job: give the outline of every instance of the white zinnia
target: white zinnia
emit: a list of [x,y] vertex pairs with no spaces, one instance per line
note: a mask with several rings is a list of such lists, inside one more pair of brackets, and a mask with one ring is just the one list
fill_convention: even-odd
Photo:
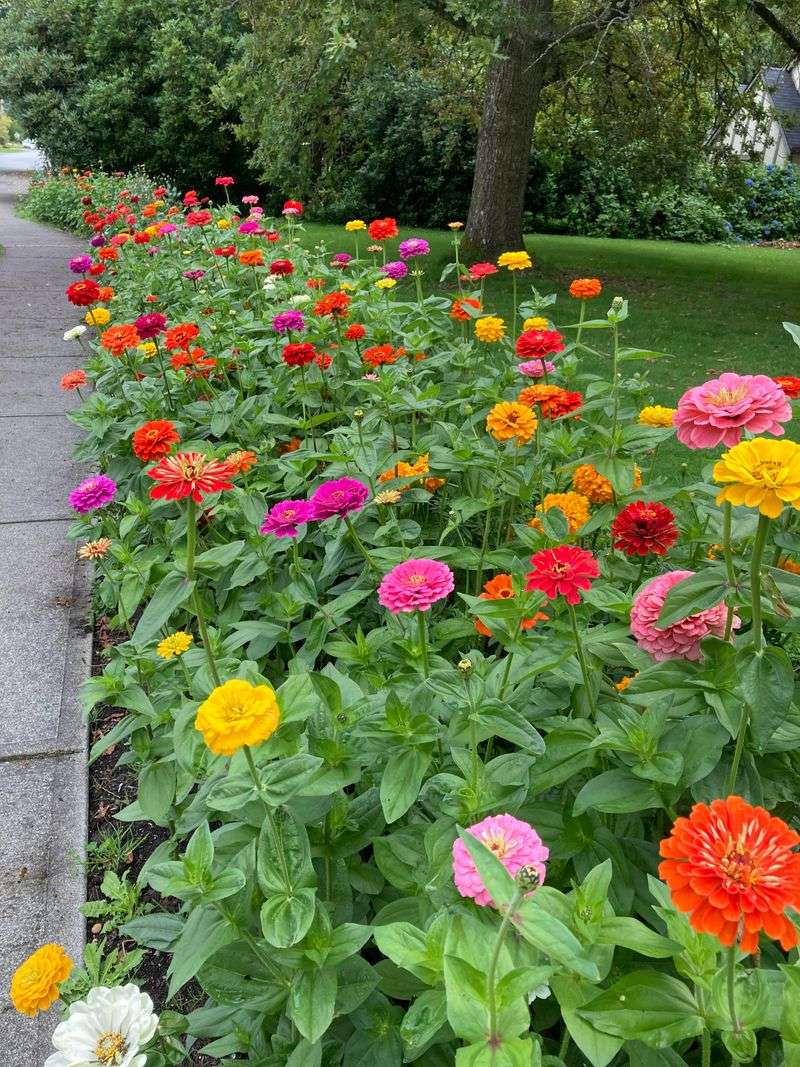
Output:
[[290,303],[297,306],[303,305],[307,303],[312,299],[310,295],[301,293],[293,295],[290,299]]
[[78,324],[65,332],[63,336],[64,341],[70,341],[75,340],[85,333],[88,328],[84,325]]
[[147,1056],[138,1052],[154,1036],[158,1023],[158,1016],[152,1012],[153,1005],[149,996],[142,993],[137,986],[131,984],[117,988],[97,987],[92,989],[85,1000],[74,1003],[70,1008],[68,1017],[58,1025],[53,1035],[52,1042],[57,1051],[45,1060],[45,1067],[144,1067]]

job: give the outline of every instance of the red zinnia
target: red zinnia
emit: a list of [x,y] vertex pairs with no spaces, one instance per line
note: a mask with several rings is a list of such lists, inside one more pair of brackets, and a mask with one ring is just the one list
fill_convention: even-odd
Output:
[[401,348],[396,349],[390,344],[384,344],[365,349],[362,354],[363,361],[375,367],[385,364],[394,364],[401,355],[403,355],[405,350]]
[[62,390],[69,391],[77,389],[81,386],[87,384],[87,376],[83,370],[79,369],[65,373],[60,380],[60,386]]
[[325,353],[316,353],[315,360],[316,365],[320,367],[321,370],[327,370],[330,366],[332,362],[332,357]]
[[301,202],[291,199],[287,199],[284,203],[282,211],[283,215],[301,215],[303,212],[303,206]]
[[167,420],[153,420],[145,423],[136,430],[132,437],[132,449],[137,458],[145,462],[157,460],[169,453],[173,444],[180,441],[180,437],[171,421]]
[[589,551],[573,545],[562,545],[555,548],[541,550],[533,555],[530,560],[534,568],[527,576],[526,590],[540,590],[551,600],[560,595],[564,596],[568,604],[575,605],[580,602],[580,590],[589,590],[593,580],[599,577],[599,567],[596,559]]
[[[489,600],[510,599],[515,597],[511,575],[502,573],[485,583],[480,598]],[[549,617],[543,613],[537,611],[533,617],[521,620],[519,626],[522,631],[527,631],[536,625],[540,621],[547,621]],[[474,623],[476,631],[484,636],[491,637],[493,632],[479,619],[475,619]]]
[[365,336],[366,332],[365,327],[359,323],[353,323],[348,326],[344,333],[344,338],[347,340],[360,340]]
[[626,506],[617,516],[612,524],[611,531],[614,548],[618,549],[628,556],[637,555],[643,557],[651,553],[663,556],[678,538],[678,531],[673,512],[662,503],[637,501]]
[[270,265],[269,271],[271,275],[286,276],[291,275],[295,270],[293,263],[287,259],[275,259]]
[[206,225],[212,221],[212,215],[210,211],[206,210],[199,210],[201,211],[188,212],[185,217],[185,222],[187,226]]
[[493,263],[485,262],[480,262],[472,265],[468,268],[469,276],[472,280],[478,280],[498,272],[498,268]]
[[86,307],[100,300],[100,287],[91,279],[83,279],[70,284],[65,291],[67,298],[73,305],[81,307]]
[[175,326],[166,331],[164,344],[168,350],[179,349],[186,349],[191,341],[199,335],[199,327],[193,323],[183,323]]
[[195,452],[185,452],[165,457],[154,467],[147,471],[148,476],[160,483],[149,490],[152,499],[178,500],[189,495],[197,503],[201,503],[204,495],[234,488],[230,479],[233,472],[227,463],[216,460],[209,460],[204,454]]
[[289,343],[284,346],[281,354],[284,362],[289,366],[304,366],[313,362],[317,354],[316,350],[313,344],[305,342],[300,342],[296,343]]
[[218,247],[213,250],[213,255],[221,257],[230,257],[236,255],[236,249],[235,245],[230,245],[228,246]]
[[371,222],[368,227],[368,231],[369,237],[373,240],[384,240],[397,237],[399,232],[396,220],[390,217],[386,217],[381,219],[377,219]]
[[563,351],[565,347],[563,336],[557,330],[529,330],[522,333],[516,341],[516,352],[519,358],[525,360],[536,358],[543,358],[548,355]]
[[800,398],[800,377],[790,376],[777,376],[772,379],[782,388],[785,395],[792,400]]
[[315,303],[314,310],[315,315],[321,317],[328,315],[339,318],[345,317],[349,311],[350,298],[346,292],[340,291],[335,291],[323,297]]
[[778,941],[786,952],[798,944],[797,930],[785,913],[787,907],[800,911],[800,855],[791,850],[800,842],[800,837],[782,820],[736,796],[729,796],[726,800],[716,799],[709,805],[695,804],[689,817],[676,819],[669,837],[661,841],[659,875],[668,884],[675,907],[688,915],[692,928],[716,937],[725,946],[731,947],[737,940],[743,953],[757,951],[759,931]]
[[583,395],[579,392],[566,390],[554,385],[537,385],[526,388],[519,394],[518,401],[530,407],[538,407],[542,417],[553,420],[573,412],[580,408],[583,402]]

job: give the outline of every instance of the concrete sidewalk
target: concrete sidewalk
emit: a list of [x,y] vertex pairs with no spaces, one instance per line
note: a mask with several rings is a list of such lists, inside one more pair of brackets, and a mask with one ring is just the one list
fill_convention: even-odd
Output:
[[77,702],[78,685],[88,676],[91,650],[85,571],[75,565],[75,544],[65,539],[71,516],[66,496],[83,474],[70,456],[80,433],[63,417],[76,398],[59,390],[60,375],[82,364],[79,346],[62,342],[63,331],[81,320],[62,295],[70,279],[66,260],[84,249],[78,239],[16,217],[14,198],[27,184],[24,176],[0,175],[0,309],[0,532],[4,565],[0,593],[0,827],[0,1043],[5,1061],[17,1067],[40,1067],[51,1050],[49,1036],[58,1017],[56,1009],[33,1021],[15,1014],[8,997],[10,974],[31,951],[47,942],[60,942],[78,963],[83,943],[83,919],[77,910],[84,898],[84,884],[73,860],[85,847],[87,791],[86,734]]

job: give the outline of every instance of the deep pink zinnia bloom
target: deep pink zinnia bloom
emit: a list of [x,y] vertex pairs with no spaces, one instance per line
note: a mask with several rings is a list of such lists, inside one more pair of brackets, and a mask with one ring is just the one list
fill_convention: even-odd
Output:
[[398,565],[383,578],[378,590],[379,603],[394,614],[428,610],[433,604],[447,596],[454,589],[454,575],[446,564],[431,559],[407,560]]
[[538,378],[543,377],[546,372],[549,375],[555,373],[556,369],[555,364],[548,360],[544,360],[536,358],[528,361],[522,362],[517,365],[517,372],[525,376],[533,378]]
[[765,375],[740,375],[728,371],[719,377],[686,391],[679,401],[674,419],[678,440],[691,449],[713,448],[722,443],[728,448],[740,442],[744,429],[755,435],[767,433],[779,436],[784,433],[781,423],[790,421],[792,413],[791,406],[779,385]]
[[84,254],[69,260],[69,268],[72,273],[83,274],[87,272],[92,265],[92,258],[90,255]]
[[[533,867],[538,874],[540,884],[544,881],[546,873],[545,861],[549,858],[549,850],[531,825],[508,814],[488,817],[468,828],[467,832],[482,842],[501,862],[512,877],[516,877],[522,867]],[[463,841],[458,837],[453,845],[453,870],[455,885],[462,897],[472,897],[478,905],[485,906],[494,904]]]
[[296,310],[291,309],[279,313],[274,316],[272,322],[272,329],[279,334],[284,334],[294,331],[296,332],[305,330],[305,322],[302,313]]
[[[631,613],[631,631],[638,644],[657,661],[673,659],[701,660],[700,641],[710,634],[721,638],[724,634],[727,612],[726,606],[722,603],[687,617],[665,628],[658,628],[657,621],[668,592],[676,585],[685,579],[693,576],[694,572],[689,570],[676,570],[658,576],[644,585],[634,597]],[[734,615],[733,628],[738,629],[742,621]]]
[[219,176],[215,178],[215,186],[230,186],[234,184],[234,178],[229,176]]
[[418,256],[430,254],[430,246],[427,240],[417,237],[413,237],[400,242],[398,250],[400,256],[402,260]]
[[239,225],[238,231],[243,234],[253,234],[258,233],[261,229],[261,225],[259,221],[254,219],[246,220]]
[[144,340],[151,340],[155,338],[166,329],[167,323],[166,317],[162,314],[153,312],[141,316],[137,318],[134,324],[140,337]]
[[310,518],[319,521],[335,516],[344,517],[352,512],[359,511],[364,505],[369,495],[369,487],[354,479],[345,477],[321,484],[310,498]]
[[540,550],[529,559],[534,568],[527,576],[526,591],[536,590],[543,592],[550,600],[562,595],[569,605],[576,605],[581,601],[580,590],[586,591],[591,587],[593,580],[599,577],[599,567],[596,559],[589,551],[573,545],[561,545],[554,548]]
[[69,495],[70,506],[79,513],[86,514],[107,504],[112,500],[116,492],[117,487],[115,482],[107,476],[101,474],[89,478],[80,483]]
[[396,281],[400,280],[408,275],[409,269],[405,263],[400,260],[396,261],[391,261],[380,267],[380,273]]
[[279,538],[297,536],[298,526],[310,520],[310,503],[305,500],[286,500],[275,504],[265,516],[259,532],[263,534],[271,534]]

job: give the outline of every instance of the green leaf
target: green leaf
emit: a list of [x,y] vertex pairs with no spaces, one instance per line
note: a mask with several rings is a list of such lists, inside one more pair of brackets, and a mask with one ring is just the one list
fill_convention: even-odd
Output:
[[204,821],[197,829],[190,839],[183,856],[183,861],[187,869],[187,873],[194,876],[199,881],[202,876],[210,872],[214,857],[214,845],[208,821]]
[[287,1008],[287,1014],[304,1038],[312,1044],[318,1041],[326,1031],[333,1020],[337,989],[337,972],[331,968],[309,970],[296,974],[290,993]]
[[700,1034],[704,1025],[690,990],[681,982],[666,974],[649,971],[637,971],[626,975],[610,988],[602,992],[578,1010],[578,1015],[600,1030],[625,1040],[637,1039],[654,1048],[661,1048]]
[[440,989],[431,989],[424,992],[415,999],[404,1016],[400,1029],[400,1033],[404,1048],[406,1061],[414,1060],[447,1022],[447,1009],[445,992]]
[[511,918],[512,924],[525,940],[544,953],[551,959],[559,962],[573,972],[590,981],[598,981],[600,977],[597,966],[587,955],[578,939],[566,925],[539,904],[535,894],[524,899],[516,909]]
[[311,1043],[303,1039],[295,1048],[286,1061],[286,1067],[320,1067],[322,1056],[322,1046],[321,1042]]
[[503,1038],[497,1045],[490,1045],[485,1041],[469,1045],[456,1051],[455,1063],[457,1067],[538,1067],[542,1064],[541,1049],[538,1043],[534,1043],[529,1037]]
[[651,783],[638,777],[626,769],[618,768],[601,774],[587,782],[579,792],[574,803],[573,814],[577,816],[591,809],[603,812],[617,814],[635,812],[662,807],[662,802],[657,791]]
[[234,1008],[245,1006],[250,1010],[274,1014],[281,1010],[287,998],[287,985],[281,974],[275,974],[265,967],[264,961],[251,945],[243,941],[236,941],[214,953],[207,963],[198,972],[198,981],[204,992],[219,1005]]
[[287,948],[299,942],[308,931],[314,919],[316,904],[316,894],[313,888],[299,888],[290,893],[283,893],[268,897],[261,907],[260,918],[262,931],[266,940],[272,945],[278,948]]
[[471,1041],[479,1040],[486,1034],[488,1005],[486,993],[486,975],[466,961],[456,956],[446,955],[444,959],[444,978],[446,997],[447,1018],[455,1034],[464,1040]]
[[135,645],[144,645],[150,642],[169,621],[174,612],[187,600],[194,590],[195,582],[189,581],[180,573],[173,571],[162,580],[140,618],[131,640]]
[[593,1067],[606,1067],[615,1057],[624,1043],[622,1039],[604,1033],[598,1030],[588,1021],[580,1017],[577,1010],[593,998],[597,992],[596,987],[588,983],[577,980],[570,976],[556,976],[551,979],[550,984],[561,1009],[562,1017],[572,1039]]
[[176,767],[173,759],[165,759],[144,767],[139,776],[138,787],[138,798],[140,807],[147,818],[155,823],[164,825],[171,810],[175,794],[176,780]]
[[780,1028],[781,1037],[790,1043],[800,1045],[800,967],[796,964],[791,966],[785,965],[779,965],[785,977],[783,1000]]
[[677,582],[668,592],[661,609],[656,625],[660,629],[664,629],[683,619],[719,604],[725,597],[728,588],[723,571],[713,569],[707,569]]
[[782,325],[784,329],[788,332],[796,344],[800,347],[800,326],[787,322],[783,322]]
[[260,888],[266,897],[282,894],[289,896],[298,889],[315,887],[316,879],[311,859],[310,847],[307,832],[303,824],[287,808],[279,808],[263,821],[259,837],[256,860],[256,872]]
[[392,823],[405,814],[417,799],[425,773],[430,763],[431,754],[416,748],[409,748],[393,754],[388,760],[381,779],[380,798],[386,823]]
[[170,978],[168,993],[169,1000],[192,978],[196,976],[203,964],[221,948],[235,940],[237,936],[235,928],[214,908],[206,906],[199,906],[192,911],[174,948],[168,971]]
[[478,873],[492,900],[496,907],[508,906],[515,894],[516,888],[514,880],[500,860],[477,838],[467,831],[459,829],[459,837],[467,849],[477,869]]
[[750,709],[750,731],[756,750],[761,753],[775,731],[787,717],[794,694],[794,672],[787,653],[780,647],[767,646],[758,653],[751,646],[740,651],[736,658],[742,696]]
[[373,937],[381,953],[398,966],[410,972],[429,984],[434,984],[439,978],[438,971],[432,967],[425,934],[411,923],[405,922],[395,922],[374,927]]
[[303,753],[285,759],[277,760],[258,768],[266,802],[277,807],[303,790],[312,780],[324,764],[322,758]]
[[635,918],[623,917],[610,917],[604,919],[597,937],[597,944],[618,945],[653,958],[668,958],[680,952],[682,948],[678,943],[660,935]]

